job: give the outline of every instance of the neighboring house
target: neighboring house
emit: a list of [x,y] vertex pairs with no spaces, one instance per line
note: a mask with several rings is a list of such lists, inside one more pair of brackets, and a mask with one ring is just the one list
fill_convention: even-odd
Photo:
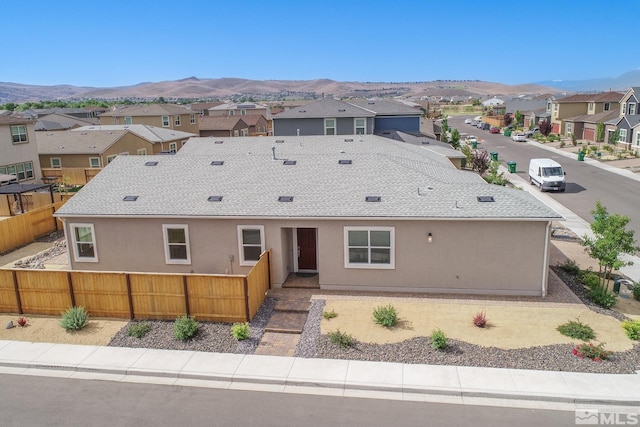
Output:
[[249,102],[247,103],[225,103],[209,108],[209,116],[235,116],[258,115],[263,115],[269,121],[271,118],[270,108],[267,106]]
[[25,110],[25,112],[39,117],[51,114],[58,114],[75,117],[79,119],[90,120],[92,124],[97,124],[97,116],[103,113],[109,111],[109,107],[88,106],[90,107],[76,108],[66,108],[58,107],[42,109],[31,109]]
[[[337,290],[519,295],[542,296],[547,292],[551,224],[562,217],[527,192],[486,183],[477,173],[455,169],[448,157],[458,158],[459,152],[429,145],[415,145],[371,135],[356,137],[322,136],[239,138],[192,138],[176,156],[119,156],[59,209],[55,216],[63,221],[72,270],[164,272],[204,274],[246,274],[265,250],[270,250],[272,286],[280,287],[293,272],[316,272],[321,289]],[[518,266],[516,277],[512,266]]]
[[569,137],[573,134],[573,129],[572,125],[566,127],[566,119],[572,118],[583,115],[600,113],[615,110],[619,108],[619,102],[623,95],[622,93],[614,92],[601,92],[603,93],[585,94],[578,94],[565,97],[551,101],[551,111],[552,133]]
[[331,98],[324,98],[305,105],[296,110],[287,110],[273,117],[274,136],[311,135],[366,135],[386,130],[395,130],[418,133],[420,132],[420,122],[423,111],[399,102],[387,100],[358,100],[342,101]]
[[619,119],[616,123],[619,134],[618,143],[625,144],[626,148],[631,148],[640,152],[640,87],[631,87],[623,96],[620,100],[620,104]]
[[199,136],[204,137],[230,137],[249,136],[249,127],[240,116],[203,116],[199,118]]
[[607,142],[607,136],[606,131],[603,135],[604,141],[597,141],[597,129],[598,123],[602,122],[603,125],[610,121],[619,117],[619,113],[618,109],[610,111],[605,111],[594,114],[587,114],[565,119],[565,124],[566,134],[569,138],[573,134],[575,134],[577,139],[581,139],[591,142]]
[[43,168],[102,168],[119,155],[145,155],[150,154],[173,153],[177,152],[189,138],[195,136],[194,134],[144,125],[100,125],[83,127],[61,132],[38,132],[38,147],[40,162]]
[[0,115],[0,175],[15,175],[18,182],[29,184],[40,184],[42,175],[38,155],[38,147],[36,139],[36,134],[34,130],[34,120],[17,113],[6,112]]
[[219,101],[217,102],[192,103],[190,106],[190,109],[200,116],[209,116],[209,108],[215,107],[224,103]]
[[504,101],[503,99],[500,99],[494,96],[493,98],[488,99],[481,102],[481,105],[484,107],[494,108],[499,106],[503,106],[505,102]]
[[197,113],[181,106],[170,104],[145,104],[143,105],[135,105],[122,107],[102,114],[99,117],[101,125],[122,125],[139,124],[171,129],[198,135],[199,131],[197,117]]
[[269,123],[263,115],[259,114],[253,114],[251,115],[242,116],[242,121],[246,123],[248,127],[249,136],[267,136],[271,135]]
[[52,113],[38,117],[34,127],[35,131],[60,131],[72,129],[84,126],[89,126],[97,124],[89,119],[82,119],[69,115],[58,113]]
[[510,99],[505,102],[505,113],[511,115],[515,117],[516,112],[520,112],[523,116],[523,118],[526,118],[526,112],[530,113],[534,111],[540,111],[546,108],[546,99]]

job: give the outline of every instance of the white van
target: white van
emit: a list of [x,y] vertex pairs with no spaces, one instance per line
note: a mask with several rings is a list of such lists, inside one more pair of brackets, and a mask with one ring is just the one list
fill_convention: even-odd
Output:
[[547,158],[530,159],[529,170],[530,183],[539,187],[541,191],[550,190],[564,192],[566,187],[565,177],[566,173],[563,170],[561,165],[555,161]]

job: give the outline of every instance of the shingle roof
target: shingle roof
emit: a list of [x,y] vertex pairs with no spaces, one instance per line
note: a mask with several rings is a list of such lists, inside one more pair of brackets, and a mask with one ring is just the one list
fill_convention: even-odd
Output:
[[8,112],[4,114],[0,114],[0,125],[26,124],[34,122],[34,119],[20,115],[19,113],[12,113]]
[[39,131],[48,131],[69,129],[75,126],[93,125],[93,121],[59,113],[53,113],[42,116],[38,118],[34,127],[34,130]]
[[119,109],[110,111],[100,114],[100,116],[116,116],[120,117],[125,116],[150,116],[173,115],[195,114],[193,111],[184,107],[172,104],[142,104],[140,105],[133,105],[120,108]]
[[377,116],[394,115],[421,115],[422,111],[418,109],[399,102],[387,100],[358,100],[354,101],[348,101],[348,103],[372,112],[376,113]]
[[[456,169],[433,158],[436,154],[421,147],[374,136],[352,137],[337,136],[275,137],[193,138],[174,156],[118,156],[58,211],[58,216],[110,216],[304,218],[394,218],[412,219],[447,218],[518,219],[549,220],[561,217],[526,192],[488,184],[475,173]],[[375,203],[365,202],[365,196],[380,196],[382,201]],[[495,202],[478,202],[477,196],[494,196]],[[125,195],[138,195],[137,202],[122,202]],[[294,196],[291,203],[279,203],[278,196]],[[214,203],[206,200],[212,195],[222,195],[224,200]],[[285,159],[296,160],[296,164],[289,166],[282,164]],[[225,161],[222,166],[211,166],[213,160]],[[150,160],[158,161],[157,166],[144,166]],[[352,164],[339,164],[339,160],[352,160]]]
[[325,98],[312,102],[298,108],[287,110],[273,116],[273,120],[281,119],[304,118],[317,118],[340,117],[374,117],[375,113],[345,102],[329,98]]
[[614,110],[612,111],[607,111],[589,115],[590,114],[581,115],[565,119],[565,121],[576,122],[597,123],[601,121],[606,122],[619,116],[619,110]]
[[124,130],[136,134],[142,138],[154,143],[159,142],[163,142],[179,140],[183,140],[197,135],[193,133],[180,131],[172,129],[140,124],[133,124],[129,125],[99,125],[85,126],[70,130],[74,132],[107,131],[117,131]]
[[207,131],[208,130],[232,130],[237,126],[238,122],[242,122],[245,127],[249,127],[244,120],[244,116],[201,116],[199,122],[199,129]]
[[588,102],[618,102],[623,98],[624,94],[616,92],[601,92],[603,93],[585,94],[578,94],[569,96],[559,99],[553,102],[560,103],[568,103],[577,102],[581,103]]
[[[241,115],[242,120],[248,125],[251,126],[255,126],[261,118],[264,118],[264,116],[260,114],[253,114],[249,115],[250,114],[242,116]],[[263,119],[266,120],[266,119],[267,118]]]

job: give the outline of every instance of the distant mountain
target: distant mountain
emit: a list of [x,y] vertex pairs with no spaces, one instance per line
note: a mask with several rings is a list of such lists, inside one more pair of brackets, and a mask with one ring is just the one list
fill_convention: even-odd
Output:
[[540,85],[552,87],[558,89],[574,92],[585,92],[606,91],[610,90],[617,91],[625,91],[631,87],[635,87],[640,86],[640,69],[636,69],[623,74],[614,78],[605,78],[581,80],[568,80],[564,81],[560,80],[536,82]]
[[234,78],[207,79],[194,76],[174,81],[150,82],[139,83],[131,86],[103,88],[87,87],[78,87],[70,85],[38,86],[0,82],[0,103],[61,99],[85,99],[90,98],[116,100],[121,99],[154,99],[162,97],[166,100],[181,98],[202,99],[222,99],[238,97],[250,97],[262,99],[311,98],[324,95],[341,97],[402,96],[448,96],[459,95],[473,97],[500,95],[539,94],[556,91],[552,88],[539,85],[508,85],[497,83],[477,81],[456,81],[442,80],[426,82],[340,82],[328,79],[304,80],[267,80],[263,81]]

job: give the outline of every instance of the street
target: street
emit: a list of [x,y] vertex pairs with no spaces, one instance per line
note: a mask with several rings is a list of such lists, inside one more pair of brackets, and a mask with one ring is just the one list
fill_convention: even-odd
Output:
[[[516,161],[516,174],[528,182],[528,163],[531,158],[550,158],[560,163],[566,173],[567,188],[564,193],[549,192],[545,193],[591,224],[593,218],[590,212],[595,206],[598,200],[612,213],[630,216],[631,220],[627,226],[628,230],[634,230],[636,238],[640,236],[640,182],[630,179],[591,165],[586,162],[578,162],[576,157],[568,157],[531,144],[520,142],[515,142],[510,138],[500,134],[492,134],[487,130],[481,130],[471,125],[464,123],[464,119],[473,116],[455,116],[448,120],[449,126],[462,132],[477,136],[480,142],[477,148],[497,152],[500,160],[504,165],[508,161]],[[505,173],[507,180],[510,174]]]
[[107,426],[238,426],[377,426],[454,426],[459,425],[536,427],[540,425],[575,426],[575,414],[573,410],[561,411],[390,400],[374,398],[358,398],[272,392],[262,392],[91,380],[85,380],[16,375],[0,375],[0,401],[1,425],[7,427],[17,426],[76,425]]

